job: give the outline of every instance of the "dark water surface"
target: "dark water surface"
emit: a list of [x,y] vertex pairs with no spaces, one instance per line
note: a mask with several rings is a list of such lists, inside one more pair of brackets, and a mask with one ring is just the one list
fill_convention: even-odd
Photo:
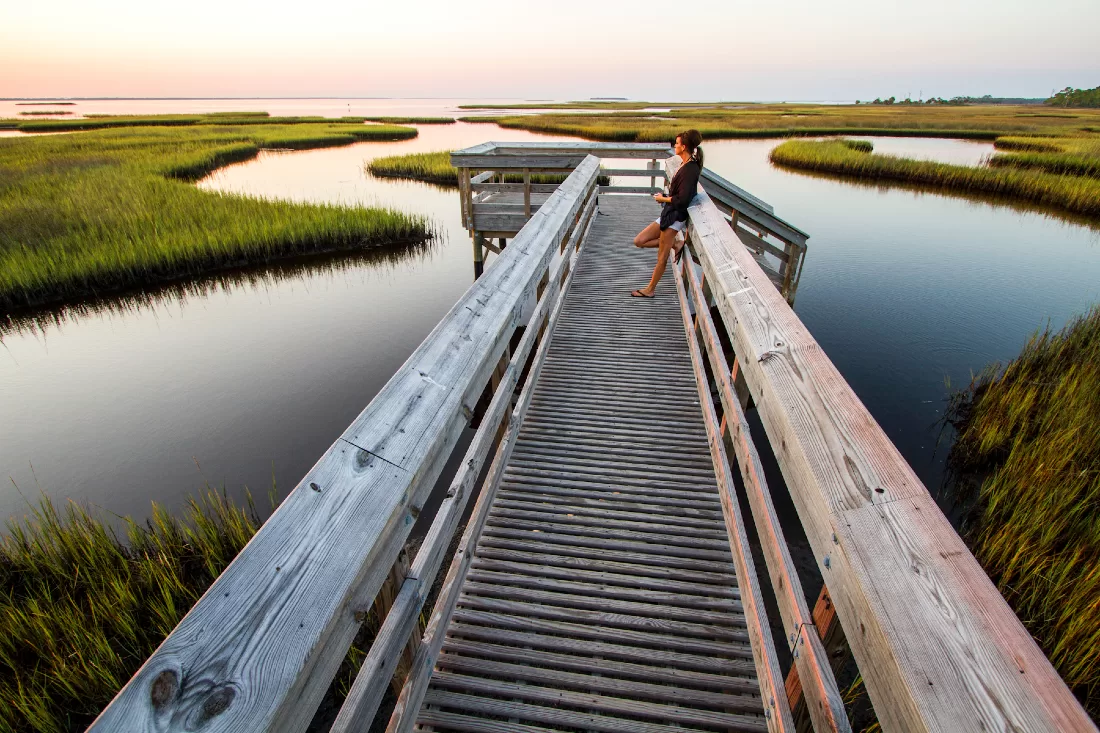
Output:
[[[0,514],[20,516],[40,489],[56,499],[75,498],[119,514],[148,515],[150,499],[175,507],[207,481],[237,494],[245,484],[262,495],[274,479],[285,494],[384,384],[472,281],[471,245],[458,220],[457,193],[425,184],[374,180],[361,169],[366,159],[391,153],[459,148],[489,140],[553,140],[489,125],[461,124],[443,127],[423,126],[418,140],[272,154],[218,172],[199,185],[208,189],[300,200],[379,204],[430,216],[442,236],[432,244],[402,253],[290,265],[256,274],[208,280],[143,299],[123,299],[4,332],[0,356]],[[708,166],[774,205],[777,213],[812,235],[795,310],[931,490],[939,486],[944,450],[935,453],[937,427],[949,383],[959,388],[990,361],[1013,359],[1031,332],[1049,322],[1056,327],[1100,299],[1100,237],[1096,230],[1035,212],[917,192],[855,185],[775,169],[766,154],[778,141],[723,141],[705,145]],[[990,145],[956,141],[875,139],[876,150],[976,165]]]

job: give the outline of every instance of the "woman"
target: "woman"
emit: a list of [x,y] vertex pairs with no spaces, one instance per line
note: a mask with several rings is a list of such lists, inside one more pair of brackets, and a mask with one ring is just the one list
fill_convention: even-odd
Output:
[[632,297],[653,297],[657,285],[664,273],[669,252],[675,250],[677,262],[684,245],[684,240],[676,247],[677,234],[686,230],[688,215],[688,206],[696,194],[699,178],[703,165],[703,152],[701,148],[701,135],[695,128],[677,135],[673,152],[681,158],[682,164],[670,183],[668,196],[656,194],[654,200],[664,205],[660,217],[645,227],[634,239],[634,246],[645,248],[658,247],[657,262],[650,281],[646,287],[631,292]]

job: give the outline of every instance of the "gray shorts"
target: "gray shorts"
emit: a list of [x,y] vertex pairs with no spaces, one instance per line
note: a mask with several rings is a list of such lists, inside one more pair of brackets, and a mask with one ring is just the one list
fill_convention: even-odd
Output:
[[[675,231],[680,232],[684,231],[687,225],[687,221],[680,221],[672,223],[669,228]],[[660,218],[658,218],[654,220],[660,227]]]

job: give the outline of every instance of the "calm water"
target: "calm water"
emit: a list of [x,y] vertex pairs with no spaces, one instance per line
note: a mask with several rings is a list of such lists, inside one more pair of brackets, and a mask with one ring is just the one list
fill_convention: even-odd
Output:
[[[0,476],[12,478],[0,492],[0,513],[22,515],[29,499],[42,490],[56,498],[74,497],[119,514],[145,516],[151,499],[175,507],[207,481],[237,493],[246,485],[263,494],[274,479],[288,491],[382,386],[472,281],[471,246],[458,221],[457,194],[426,184],[372,180],[362,164],[378,154],[457,148],[490,140],[554,140],[486,125],[460,125],[422,128],[418,140],[289,153],[263,153],[258,159],[220,171],[199,185],[208,189],[300,200],[388,205],[430,216],[442,236],[430,246],[380,260],[363,258],[284,268],[248,277],[213,279],[138,302],[119,301],[4,334],[0,351]],[[766,160],[774,141],[724,141],[705,145],[708,166],[776,206],[777,213],[812,234],[795,310],[928,486],[937,488],[944,450],[934,451],[946,380],[959,387],[990,361],[1012,359],[1031,332],[1049,322],[1056,327],[1100,299],[1100,237],[1094,230],[1034,212],[916,192],[855,185],[776,170]],[[991,146],[953,141],[874,138],[877,151],[977,164]],[[291,99],[284,108],[233,101],[227,108],[267,108],[278,114],[320,113]],[[411,113],[396,104],[392,114]]]

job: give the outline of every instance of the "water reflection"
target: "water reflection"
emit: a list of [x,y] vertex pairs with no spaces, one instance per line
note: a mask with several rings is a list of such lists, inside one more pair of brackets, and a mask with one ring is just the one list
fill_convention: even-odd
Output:
[[[419,139],[290,153],[262,152],[258,158],[217,172],[198,184],[204,189],[302,201],[379,204],[430,217],[441,235],[434,244],[395,255],[370,251],[348,258],[282,264],[92,303],[6,325],[0,344],[0,478],[10,477],[28,495],[41,488],[58,498],[72,496],[122,514],[147,515],[151,498],[173,507],[207,480],[237,493],[244,484],[263,492],[274,477],[284,491],[292,487],[391,376],[473,281],[472,243],[460,225],[457,192],[423,183],[373,179],[362,166],[374,156],[465,147],[486,141],[565,140],[482,124],[421,126]],[[778,169],[767,160],[776,139],[707,142],[707,166],[775,206],[777,213],[812,235],[796,308],[812,333],[926,484],[935,487],[941,470],[934,449],[946,380],[957,386],[991,361],[1012,359],[1031,332],[1049,321],[1056,328],[1100,298],[1100,250],[1097,231],[1030,210],[909,189],[860,185]],[[973,157],[981,144],[874,137],[877,150],[914,143],[929,155]],[[23,514],[26,504],[9,481],[0,492],[0,513]]]
[[123,316],[145,310],[152,312],[172,307],[183,308],[190,301],[229,296],[238,291],[264,291],[281,282],[326,274],[338,274],[361,268],[370,268],[377,271],[391,269],[408,260],[424,260],[431,257],[434,250],[443,245],[446,235],[437,233],[427,240],[393,247],[297,256],[262,265],[218,271],[202,277],[166,284],[158,288],[146,288],[119,293],[7,318],[0,322],[0,344],[5,336],[29,333],[45,338],[50,330],[78,324],[84,319],[105,316]]

